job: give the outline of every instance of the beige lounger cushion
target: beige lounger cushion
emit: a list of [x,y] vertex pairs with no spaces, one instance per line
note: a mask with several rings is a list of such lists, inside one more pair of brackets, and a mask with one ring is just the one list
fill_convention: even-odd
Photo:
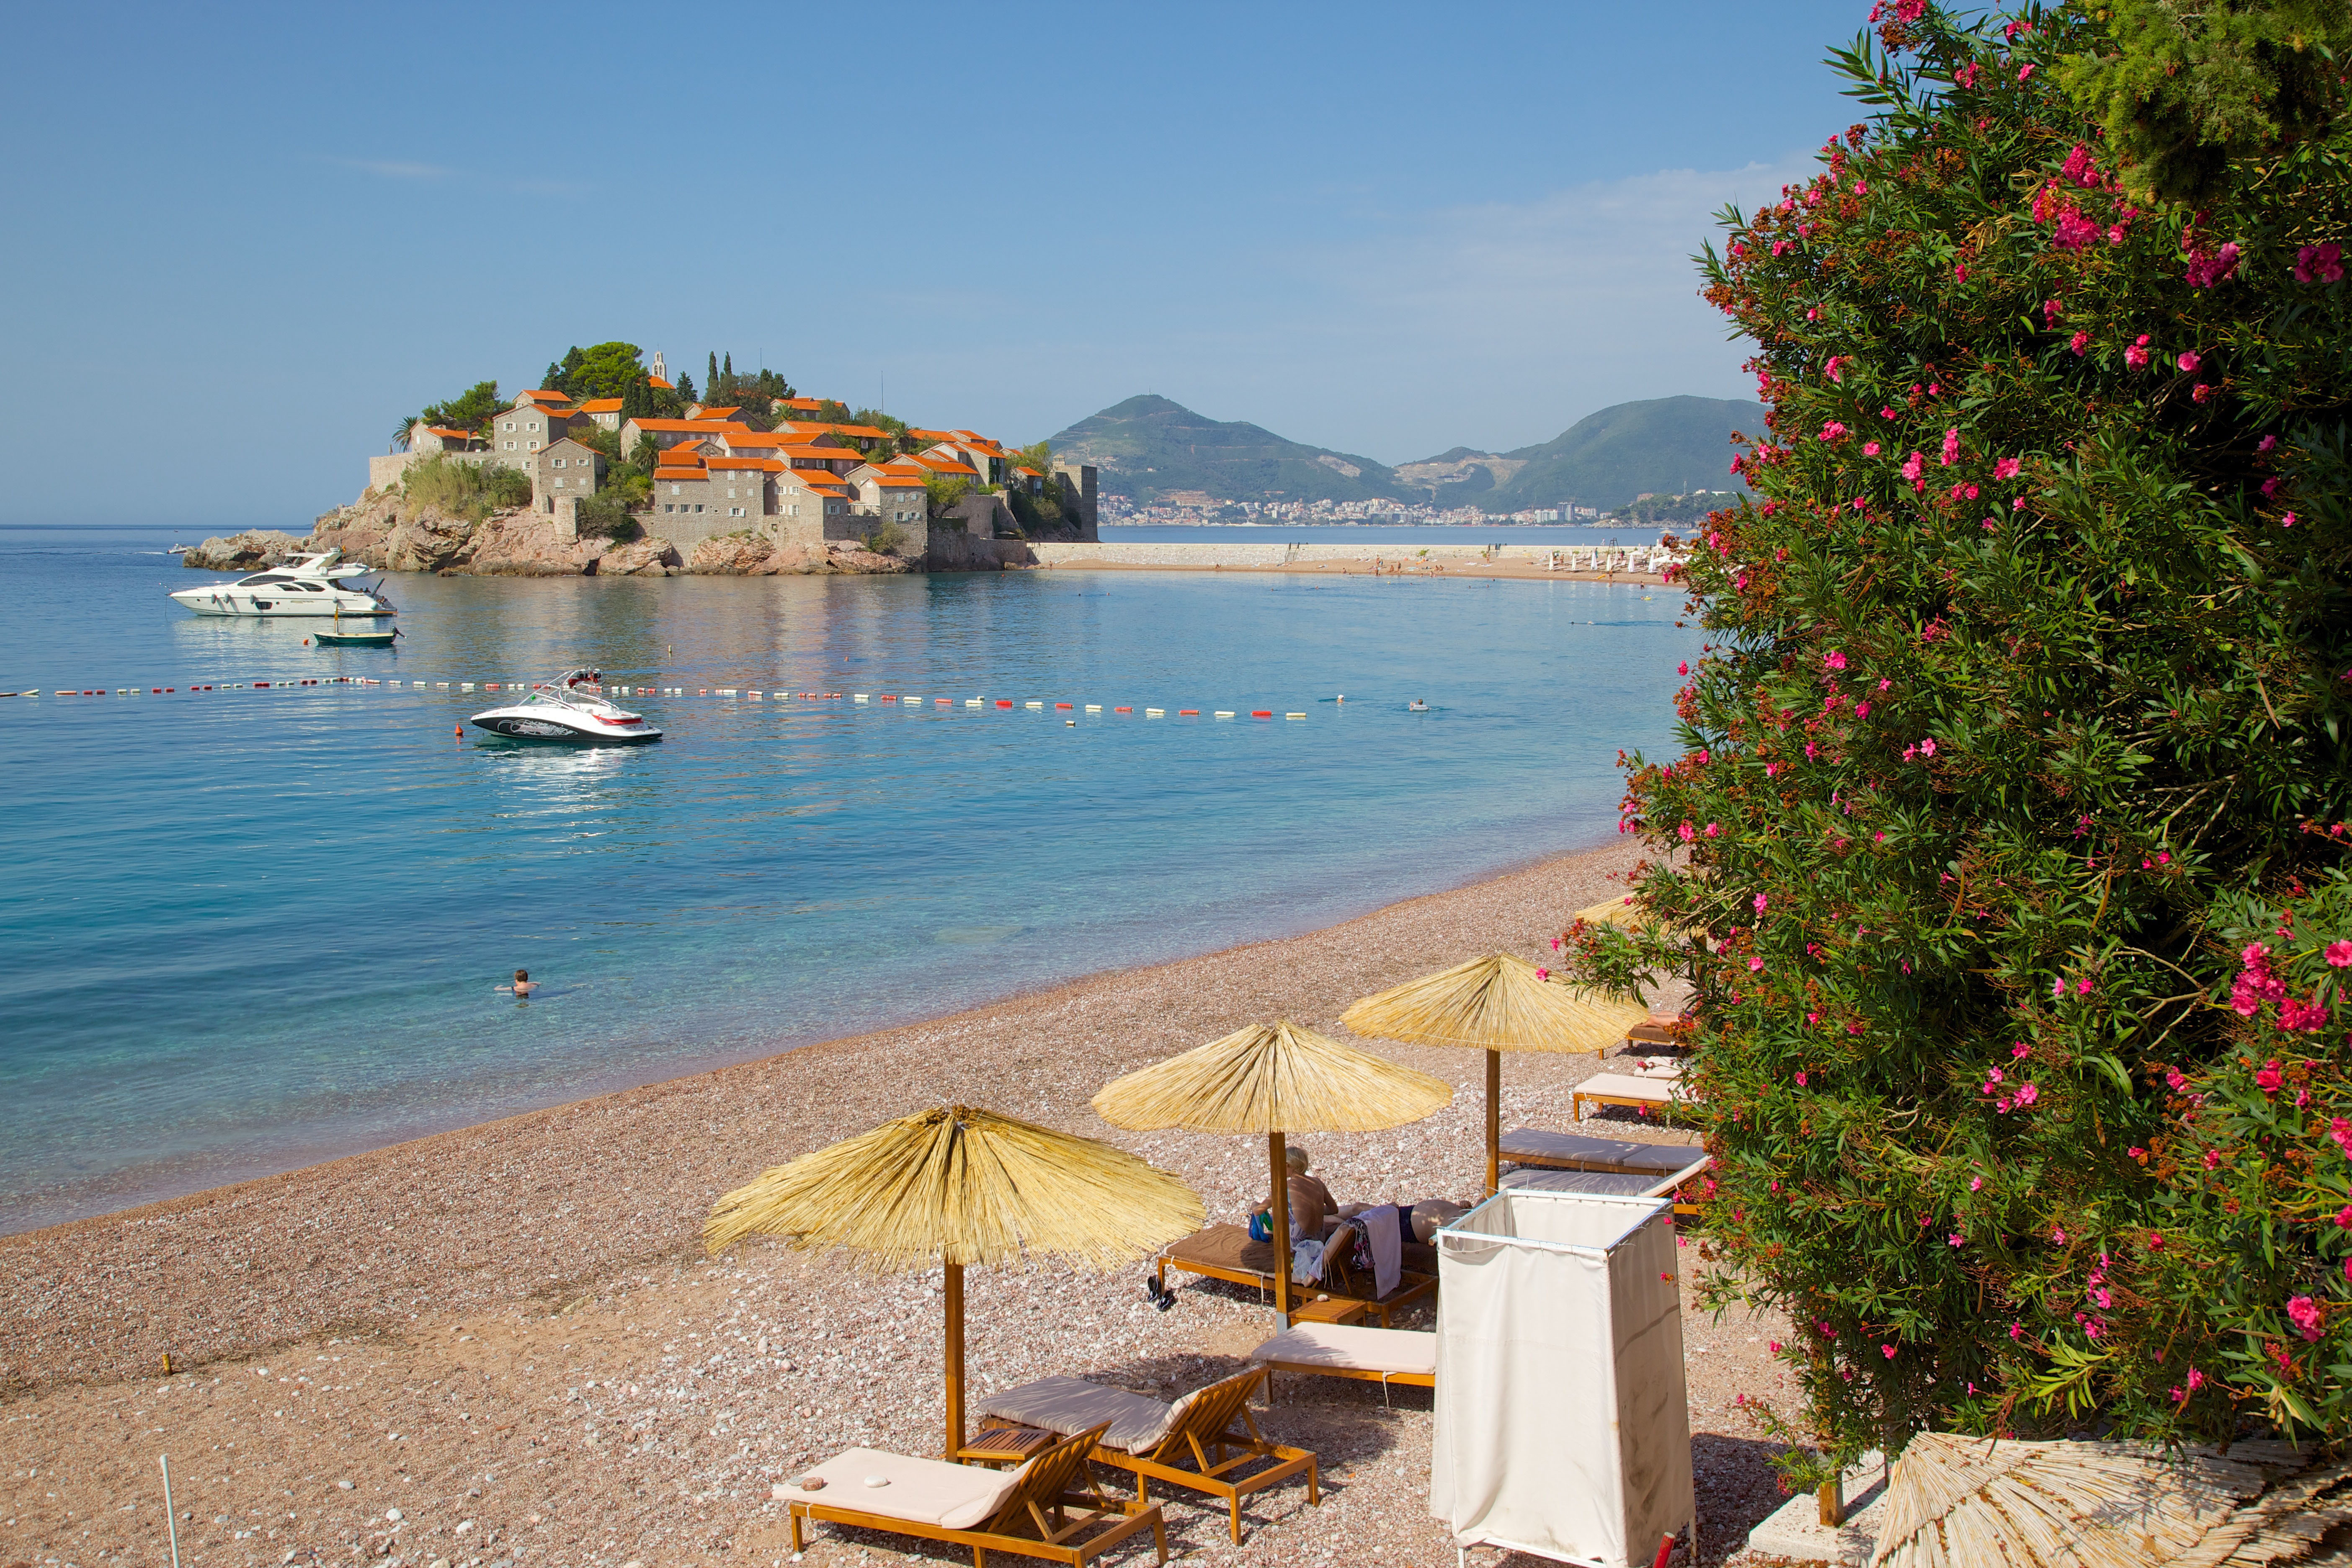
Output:
[[978,1416],[1005,1418],[1066,1436],[1110,1422],[1097,1446],[1135,1454],[1158,1447],[1199,1391],[1172,1405],[1073,1376],[1053,1376],[982,1397],[974,1407]]
[[1591,1096],[1598,1095],[1664,1104],[1681,1097],[1679,1079],[1675,1078],[1647,1079],[1621,1074],[1601,1074],[1570,1086],[1571,1093]]
[[1433,1332],[1328,1324],[1307,1324],[1291,1328],[1251,1351],[1251,1360],[1330,1367],[1336,1370],[1405,1374],[1434,1375],[1437,1336]]
[[1643,1173],[1529,1169],[1519,1169],[1502,1175],[1499,1185],[1506,1188],[1591,1193],[1605,1195],[1643,1197],[1659,1195],[1678,1184],[1677,1177],[1661,1178]]
[[1498,1151],[1506,1158],[1541,1159],[1598,1168],[1631,1169],[1665,1173],[1681,1171],[1707,1159],[1701,1145],[1686,1142],[1653,1142],[1560,1133],[1532,1128],[1520,1128],[1502,1135]]
[[[785,1500],[807,1501],[951,1530],[972,1530],[991,1520],[1021,1480],[1026,1466],[1003,1471],[905,1456],[861,1447],[850,1449],[804,1473],[822,1476],[827,1483],[822,1490],[805,1491],[794,1481],[782,1489]],[[888,1484],[877,1488],[866,1485],[868,1477],[882,1477]]]

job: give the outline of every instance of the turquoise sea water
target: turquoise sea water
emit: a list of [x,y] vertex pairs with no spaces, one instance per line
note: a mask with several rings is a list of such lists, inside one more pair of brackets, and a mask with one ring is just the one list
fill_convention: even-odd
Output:
[[[1075,572],[866,579],[389,579],[404,635],[395,651],[306,648],[300,624],[195,618],[163,595],[211,578],[161,552],[168,533],[0,530],[0,689],[44,693],[0,701],[9,861],[0,902],[0,1231],[22,1228],[978,1002],[1087,973],[1300,931],[1613,834],[1617,749],[1668,743],[1675,664],[1696,648],[1670,592],[1580,584]],[[919,695],[921,706],[679,698],[632,700],[669,738],[632,751],[529,748],[452,730],[497,700],[456,683],[550,677],[582,662],[633,684]],[[452,683],[450,689],[338,686],[188,693],[187,687],[339,674]],[[546,985],[524,1005],[492,989],[519,965]],[[56,698],[55,689],[180,688],[168,695]]]

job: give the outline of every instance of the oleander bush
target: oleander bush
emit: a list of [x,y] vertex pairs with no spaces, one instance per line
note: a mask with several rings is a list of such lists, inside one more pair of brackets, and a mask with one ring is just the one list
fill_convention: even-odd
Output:
[[2352,1434],[2352,1058],[2342,991],[2352,967],[2352,159],[2340,68],[2297,73],[2293,133],[2221,135],[2165,174],[2195,205],[2126,182],[2104,128],[2132,122],[2123,66],[2150,5],[1966,20],[1905,0],[1833,61],[1875,113],[1822,149],[1819,174],[1754,214],[1726,213],[1726,245],[1701,257],[1708,296],[1750,340],[1768,421],[1733,462],[1754,493],[1702,525],[1685,574],[1708,644],[1678,697],[1683,755],[1630,759],[1624,826],[1655,850],[1633,879],[1637,929],[1578,925],[1564,939],[1580,977],[1625,987],[1665,973],[1691,981],[1692,1068],[1717,1167],[1704,1226],[1718,1289],[1786,1310],[1796,1332],[1778,1352],[1805,1405],[1778,1418],[1832,1459],[1924,1429],[2222,1438],[2260,1426]]

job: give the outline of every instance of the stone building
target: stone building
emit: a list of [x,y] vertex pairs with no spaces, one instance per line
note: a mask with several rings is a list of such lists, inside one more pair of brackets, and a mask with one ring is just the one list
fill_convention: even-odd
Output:
[[532,483],[532,506],[540,511],[553,512],[557,499],[568,497],[575,499],[595,493],[603,479],[606,464],[604,456],[567,435],[538,452],[529,455],[533,464],[528,468]]
[[513,405],[497,416],[492,433],[492,449],[500,462],[528,473],[535,472],[536,455],[566,435],[576,419],[586,423],[587,416],[574,413],[558,393],[537,391],[523,394]]

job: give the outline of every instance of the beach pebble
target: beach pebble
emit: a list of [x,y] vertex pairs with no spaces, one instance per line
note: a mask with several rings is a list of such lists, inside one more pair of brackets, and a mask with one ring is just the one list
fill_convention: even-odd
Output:
[[402,1510],[395,1507],[386,1510],[383,1517],[388,1521],[396,1523],[402,1521],[404,1517]]
[[437,1558],[430,1564],[430,1568],[450,1568],[449,1559],[444,1558]]
[[335,1486],[338,1490],[350,1490],[353,1489],[353,1482],[347,1479],[336,1480]]

